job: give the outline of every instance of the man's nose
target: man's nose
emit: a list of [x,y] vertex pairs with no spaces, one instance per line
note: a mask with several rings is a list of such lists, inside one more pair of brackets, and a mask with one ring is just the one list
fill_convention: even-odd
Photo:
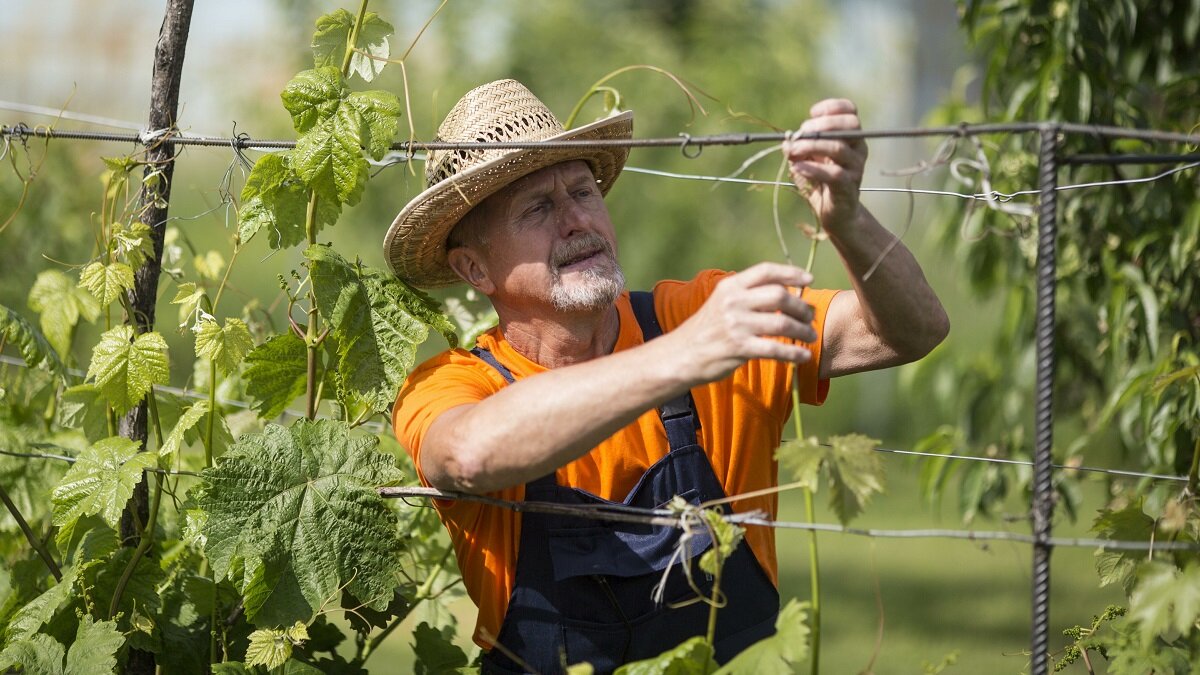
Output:
[[573,199],[569,198],[558,200],[556,207],[560,236],[567,238],[587,229],[590,218],[586,210]]

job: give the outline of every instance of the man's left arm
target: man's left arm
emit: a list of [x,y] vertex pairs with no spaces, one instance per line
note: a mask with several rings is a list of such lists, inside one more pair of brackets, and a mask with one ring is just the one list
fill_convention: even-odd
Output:
[[[783,144],[794,182],[806,195],[823,228],[838,251],[853,283],[853,292],[840,292],[833,300],[826,315],[819,372],[825,378],[898,365],[920,359],[942,341],[949,331],[949,319],[911,252],[859,202],[859,190],[868,153],[864,139],[796,139]],[[854,103],[843,99],[827,99],[814,105],[800,132],[860,129],[860,123]]]

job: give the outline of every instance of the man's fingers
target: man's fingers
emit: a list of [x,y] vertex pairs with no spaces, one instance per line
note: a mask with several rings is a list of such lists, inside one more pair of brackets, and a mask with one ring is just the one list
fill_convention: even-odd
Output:
[[815,117],[833,114],[845,113],[849,113],[853,114],[857,113],[857,108],[853,102],[847,99],[841,98],[832,98],[819,101],[811,106],[809,112],[810,116]]
[[776,284],[799,287],[808,286],[812,281],[812,276],[807,271],[794,266],[777,263],[764,262],[755,265],[724,279],[719,285],[729,282],[743,288],[750,288],[767,284]]
[[811,351],[801,345],[783,342],[768,338],[760,337],[755,339],[752,348],[753,354],[752,358],[762,358],[795,363],[805,363],[812,359]]
[[805,342],[814,342],[818,336],[810,323],[798,320],[786,314],[777,312],[775,313],[754,313],[744,320],[743,326],[757,337],[783,337]]
[[787,150],[786,157],[791,161],[827,158],[840,165],[850,167],[859,167],[865,165],[866,157],[861,148],[840,140],[803,140],[794,142]]
[[813,311],[811,306],[803,300],[789,288],[781,285],[765,285],[748,290],[746,298],[748,308],[752,310],[769,312],[780,311],[801,321],[810,322],[813,318]]

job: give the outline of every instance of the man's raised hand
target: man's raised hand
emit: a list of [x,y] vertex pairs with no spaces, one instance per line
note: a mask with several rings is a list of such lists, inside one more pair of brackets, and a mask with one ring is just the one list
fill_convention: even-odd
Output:
[[761,263],[719,281],[711,295],[698,312],[669,334],[682,342],[688,358],[686,365],[697,382],[707,382],[721,379],[750,359],[765,358],[801,363],[811,359],[811,352],[803,346],[777,339],[782,337],[798,341],[813,342],[817,336],[812,324],[813,309],[799,297],[799,289],[811,283],[811,274],[797,267],[775,263]]
[[[783,143],[783,151],[788,161],[791,175],[798,188],[805,193],[822,226],[835,234],[852,224],[858,215],[859,203],[859,190],[869,150],[863,139],[793,139]],[[798,134],[842,130],[859,130],[861,126],[855,105],[847,99],[825,99],[813,105],[810,110],[810,118],[799,127]]]

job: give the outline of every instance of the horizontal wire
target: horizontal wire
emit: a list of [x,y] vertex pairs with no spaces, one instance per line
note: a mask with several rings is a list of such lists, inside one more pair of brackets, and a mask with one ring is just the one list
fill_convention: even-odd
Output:
[[[1032,466],[1032,461],[966,455],[934,453],[878,447],[875,451],[890,454],[926,457],[1011,465]],[[1173,475],[1166,475],[1090,466],[1075,466],[1060,464],[1052,464],[1053,468],[1068,471],[1076,471],[1119,476],[1160,480],[1186,482],[1187,478]],[[164,385],[155,384],[153,389],[160,391],[195,400],[208,399],[207,394]],[[217,397],[217,403],[247,410],[252,409],[252,403],[240,400]],[[366,422],[358,426],[378,434],[386,434],[390,430],[381,422]],[[28,367],[22,359],[0,354],[0,362],[24,368]],[[305,413],[286,408],[281,415],[298,419],[306,417]],[[86,374],[82,370],[67,369],[66,372],[83,380]],[[826,447],[832,447],[826,443],[821,443]]]
[[65,110],[30,104],[0,100],[0,109],[52,117],[116,128],[128,129],[140,132],[145,126],[131,122],[104,117],[81,113],[74,113]]
[[[797,133],[789,132],[721,134],[698,136],[683,134],[674,138],[584,139],[548,141],[457,142],[429,141],[395,142],[389,148],[402,151],[431,150],[548,149],[571,149],[613,147],[635,148],[644,147],[676,147],[684,150],[697,147],[742,145],[800,139],[839,139],[910,138],[940,136],[957,136],[961,137],[1008,133],[1029,133],[1052,129],[1064,134],[1133,139],[1174,143],[1200,143],[1200,135],[1145,129],[1126,128],[1113,126],[1042,122],[1008,123],[962,124],[954,126],[878,129],[835,130]],[[45,126],[31,127],[23,124],[0,126],[0,135],[24,138],[30,137],[146,143],[161,138],[172,130],[158,130],[129,134],[51,129]],[[174,144],[204,146],[230,146],[241,149],[254,148],[295,148],[296,141],[262,140],[245,137],[219,137],[195,135],[174,131],[167,140]]]
[[[985,201],[996,199],[1007,201],[1019,196],[1038,195],[1040,190],[1024,190],[1008,193],[994,190],[988,193],[963,193],[951,191],[889,187],[862,187],[859,192],[883,192],[948,196]],[[773,186],[790,187],[795,184],[785,181],[763,180],[672,172],[636,167],[626,166],[622,171],[677,179]],[[1063,185],[1057,186],[1055,191],[1065,191],[1079,189],[1152,182],[1163,179],[1177,173],[1200,167],[1200,160],[1183,166],[1177,167],[1146,177]]]
[[[503,500],[488,496],[440,490],[427,487],[385,487],[377,489],[377,493],[383,498],[408,498],[415,497],[476,502],[523,513],[541,513],[572,516],[587,519],[625,522],[672,527],[682,529],[686,526],[680,515],[659,509],[637,509],[627,506],[623,512],[609,512],[606,507],[585,507],[548,502]],[[834,524],[771,520],[760,516],[761,512],[724,515],[723,520],[735,524],[845,534],[874,538],[929,539],[957,539],[977,541],[1009,541],[1028,544],[1037,543],[1033,535],[1001,531],[982,531],[939,529],[887,529],[857,528]],[[1200,543],[1051,537],[1048,545],[1062,547],[1094,548],[1115,550],[1200,551]],[[630,511],[641,512],[637,516]]]

